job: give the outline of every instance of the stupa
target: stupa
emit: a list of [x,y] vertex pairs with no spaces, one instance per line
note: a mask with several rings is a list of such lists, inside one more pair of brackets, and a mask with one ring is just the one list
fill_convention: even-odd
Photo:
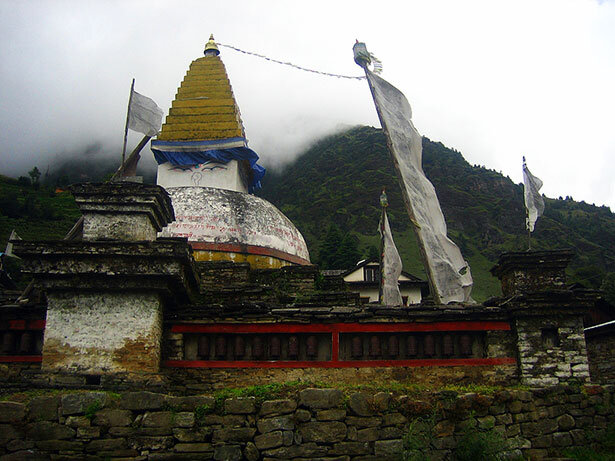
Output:
[[192,246],[195,261],[231,260],[237,262],[249,262],[253,268],[277,268],[294,264],[309,264],[309,254],[303,237],[290,220],[268,201],[251,194],[259,186],[265,171],[257,162],[259,156],[249,148],[239,110],[218,48],[212,35],[206,45],[203,56],[193,61],[178,90],[160,134],[150,144],[158,165],[157,184],[165,188],[171,196],[176,218],[160,235],[164,237],[186,237]]

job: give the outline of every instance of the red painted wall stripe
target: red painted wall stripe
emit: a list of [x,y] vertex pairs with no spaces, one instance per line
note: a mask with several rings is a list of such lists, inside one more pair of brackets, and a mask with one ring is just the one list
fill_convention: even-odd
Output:
[[26,321],[24,320],[9,320],[9,328],[12,330],[25,330],[26,328]]
[[46,325],[46,321],[44,320],[32,320],[28,322],[28,329],[35,330],[44,330]]
[[253,245],[241,244],[219,243],[189,242],[194,250],[229,252],[267,256],[272,257],[290,262],[301,265],[307,265],[311,264],[310,261],[295,255],[284,252],[280,250]]
[[499,321],[461,321],[456,322],[410,323],[368,323],[364,324],[352,323],[317,324],[187,324],[176,324],[171,327],[172,333],[318,333],[347,332],[422,332],[455,331],[480,331],[507,330],[511,329],[509,322]]
[[0,356],[0,363],[19,362],[42,362],[42,356],[38,355],[40,356]]
[[45,330],[46,321],[41,319],[39,320],[28,320],[30,321],[22,320],[9,320],[9,330]]
[[458,359],[424,359],[402,360],[376,360],[354,361],[204,361],[170,360],[164,362],[164,367],[175,368],[339,368],[414,367],[437,366],[488,366],[516,364],[516,359],[512,357],[504,357],[502,358],[480,358]]

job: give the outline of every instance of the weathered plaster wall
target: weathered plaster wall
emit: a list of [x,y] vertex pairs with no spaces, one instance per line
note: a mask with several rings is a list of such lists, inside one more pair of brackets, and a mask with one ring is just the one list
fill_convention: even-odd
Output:
[[145,214],[114,214],[102,215],[98,213],[94,214],[86,213],[84,217],[83,239],[88,240],[110,239],[117,240],[151,241],[156,239],[157,232],[150,221],[149,217]]
[[288,397],[269,396],[259,401],[254,397],[215,398],[211,396],[176,397],[148,392],[127,392],[117,396],[94,392],[36,396],[27,404],[8,401],[0,402],[0,456],[9,459],[108,459],[114,458],[148,460],[289,460],[326,459],[342,461],[418,459],[451,460],[464,442],[474,440],[481,434],[492,433],[489,448],[508,459],[523,457],[534,460],[557,457],[573,447],[598,446],[607,428],[615,422],[613,387],[561,387],[528,391],[502,389],[490,394],[460,393],[449,391],[418,396],[396,395],[386,392],[364,392],[309,388],[292,392]]
[[179,167],[166,162],[158,166],[157,180],[157,184],[167,189],[175,187],[193,186],[208,187],[223,189],[246,193],[248,192],[247,185],[242,179],[240,172],[239,164],[237,160],[232,160],[226,164],[220,163],[210,163]]
[[156,293],[110,293],[53,293],[49,294],[42,367],[44,371],[72,371],[98,373],[119,372],[154,372],[158,370],[160,359],[159,347],[162,333],[162,316],[160,295]]
[[[190,242],[201,242],[222,245],[247,245],[280,251],[309,261],[309,254],[303,237],[289,219],[270,203],[256,196],[232,191],[205,187],[174,187],[168,189],[175,211],[176,220],[164,229],[160,235],[164,236],[187,237]],[[195,246],[196,250],[211,250],[217,248],[202,248]]]

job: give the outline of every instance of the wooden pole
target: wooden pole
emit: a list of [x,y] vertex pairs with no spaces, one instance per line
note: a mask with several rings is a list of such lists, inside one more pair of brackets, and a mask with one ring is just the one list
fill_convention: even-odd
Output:
[[118,169],[113,175],[110,179],[111,182],[125,175],[126,171],[134,167],[133,174],[136,170],[136,164],[138,161],[140,151],[144,148],[147,143],[151,138],[151,136],[145,135],[139,143]]
[[531,249],[531,235],[529,219],[529,211],[526,207],[526,226],[528,234],[528,251],[532,250]]
[[135,80],[133,77],[131,86],[129,99],[126,119],[124,136],[122,154],[122,165],[123,163],[124,165],[127,140],[128,129],[130,113],[130,109],[134,88]]
[[381,237],[380,242],[379,273],[380,271],[379,290],[379,304],[381,304],[383,296],[384,272],[384,257],[385,235],[384,222],[386,209],[383,205],[382,210],[380,222],[380,231]]

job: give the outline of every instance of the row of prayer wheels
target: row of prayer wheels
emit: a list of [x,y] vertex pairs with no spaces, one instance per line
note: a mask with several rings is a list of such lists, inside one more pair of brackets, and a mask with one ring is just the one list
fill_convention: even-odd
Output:
[[[280,336],[274,335],[267,337],[257,335],[248,337],[251,345],[249,352],[246,343],[246,338],[242,335],[236,335],[229,340],[224,335],[218,335],[213,338],[207,335],[203,335],[198,338],[198,348],[197,353],[200,358],[208,358],[213,355],[217,360],[222,360],[230,356],[242,360],[274,360],[279,359],[283,356],[289,359],[294,360],[298,359],[300,354],[300,338],[296,335],[290,335],[285,343],[285,351],[282,350],[282,340]],[[305,355],[310,359],[316,359],[318,354],[318,340],[316,336],[310,335],[305,338]]]
[[[434,357],[440,355],[446,357],[450,357],[456,355],[455,348],[455,339],[452,334],[447,334],[440,336],[430,334],[422,335],[411,335],[405,336],[405,351],[401,350],[400,336],[392,334],[384,338],[380,335],[370,335],[368,343],[368,350],[364,351],[364,341],[362,336],[358,335],[352,337],[351,342],[351,354],[352,358],[357,359],[365,358],[366,354],[370,360],[386,356],[391,359],[404,357],[413,358],[421,355],[427,357]],[[473,339],[471,335],[467,334],[463,334],[459,336],[458,345],[458,354],[464,356],[471,356],[473,353]]]
[[5,331],[1,333],[2,337],[2,340],[0,353],[4,355],[25,355],[41,353],[40,346],[37,340],[38,332],[26,331],[22,332],[18,331]]
[[[331,348],[333,344],[332,336],[328,334],[271,334],[205,334],[191,337],[190,342],[191,346],[184,351],[187,360],[251,360],[255,361],[272,360],[329,360],[333,354]],[[355,333],[341,333],[338,355],[341,360],[381,360],[386,359],[395,360],[428,358],[469,357],[473,356],[476,336],[468,333]]]

